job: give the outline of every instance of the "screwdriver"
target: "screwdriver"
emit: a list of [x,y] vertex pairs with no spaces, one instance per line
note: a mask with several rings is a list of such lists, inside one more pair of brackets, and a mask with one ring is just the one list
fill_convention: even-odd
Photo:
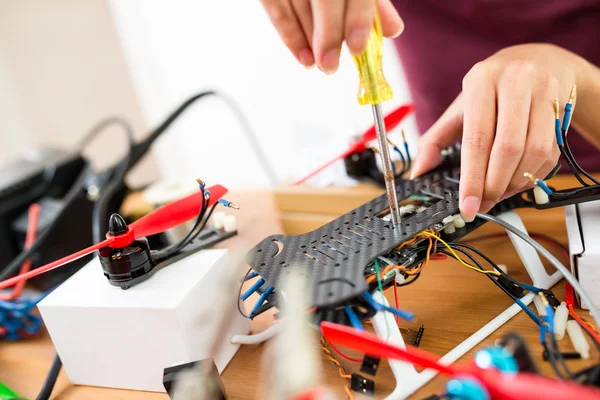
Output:
[[372,105],[374,124],[379,145],[387,197],[393,226],[398,227],[401,222],[394,175],[388,146],[386,128],[384,122],[381,103],[392,98],[392,91],[383,74],[382,67],[383,43],[383,37],[381,25],[378,15],[376,11],[373,25],[364,51],[353,58],[358,70],[360,82],[359,86],[358,99],[359,104],[364,105],[368,104]]

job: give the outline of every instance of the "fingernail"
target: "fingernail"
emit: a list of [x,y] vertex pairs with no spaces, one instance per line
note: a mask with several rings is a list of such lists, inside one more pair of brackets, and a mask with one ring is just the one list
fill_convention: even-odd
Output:
[[474,196],[467,196],[463,201],[461,209],[461,217],[467,222],[472,222],[474,219],[480,207],[480,199]]
[[348,46],[351,50],[362,51],[366,44],[370,30],[369,28],[362,28],[358,29],[355,29],[351,31],[346,40]]
[[329,51],[324,55],[322,60],[321,67],[322,71],[328,74],[332,74],[338,69],[340,53],[340,50],[336,49]]
[[302,50],[298,52],[297,57],[300,63],[307,68],[312,68],[314,65],[314,57],[312,51],[308,49],[302,49]]
[[485,213],[489,211],[495,204],[495,202],[490,200],[486,200],[482,202],[480,206],[479,211]]
[[397,32],[390,37],[392,39],[394,39],[398,37],[403,33],[404,29],[404,23],[402,23],[399,28]]

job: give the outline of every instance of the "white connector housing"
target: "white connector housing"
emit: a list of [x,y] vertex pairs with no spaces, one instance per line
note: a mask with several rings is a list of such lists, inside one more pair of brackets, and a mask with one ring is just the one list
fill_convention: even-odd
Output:
[[549,202],[549,198],[547,193],[540,187],[536,185],[533,189],[534,199],[535,203],[538,204],[546,204]]
[[557,340],[562,340],[565,334],[566,326],[569,313],[565,302],[563,302],[555,309],[554,324],[554,335]]
[[[218,281],[219,271],[231,267],[227,250],[203,250],[159,270],[147,280],[126,290],[110,285],[104,275],[97,257],[48,295],[38,306],[45,324],[72,384],[161,392],[165,392],[163,382],[163,368],[208,358],[215,327],[212,318],[205,318],[222,312],[214,301],[222,287]],[[225,340],[215,359],[215,364],[221,373],[240,347]],[[236,312],[228,316],[233,319],[226,336],[249,333],[249,322]]]
[[213,227],[216,229],[223,229],[225,221],[225,216],[227,215],[223,212],[221,211],[217,211],[213,213],[212,222],[213,220]]
[[455,228],[459,229],[464,227],[466,223],[465,222],[459,214],[453,216],[453,220],[454,226]]
[[569,336],[573,345],[575,350],[581,355],[582,359],[589,359],[590,346],[586,339],[582,329],[577,321],[573,320],[567,321],[566,329]]
[[237,228],[237,224],[236,217],[232,215],[226,215],[224,219],[224,228],[225,232],[232,232],[236,230]]
[[447,234],[451,234],[455,232],[454,220],[452,216],[448,216],[442,220],[442,224],[444,225],[444,232]]

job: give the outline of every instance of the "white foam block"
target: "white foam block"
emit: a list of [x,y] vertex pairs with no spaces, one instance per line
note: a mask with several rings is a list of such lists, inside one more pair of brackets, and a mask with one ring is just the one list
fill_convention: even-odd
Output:
[[[164,368],[201,359],[208,358],[210,340],[214,335],[211,316],[221,311],[213,300],[221,286],[216,283],[219,270],[229,266],[227,250],[204,250],[183,259],[158,271],[146,281],[126,290],[109,285],[103,274],[98,258],[94,259],[43,300],[38,306],[46,326],[71,382],[75,384],[150,391],[164,391],[162,380]],[[223,371],[239,347],[225,340],[215,360],[219,372]],[[232,313],[233,319],[228,337],[234,334],[248,334],[249,322],[237,313]]]

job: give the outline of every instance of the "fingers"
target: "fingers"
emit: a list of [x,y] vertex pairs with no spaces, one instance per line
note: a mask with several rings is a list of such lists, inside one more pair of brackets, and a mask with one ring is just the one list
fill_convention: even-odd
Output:
[[312,46],[314,27],[313,22],[313,18],[311,6],[309,0],[291,0],[291,3],[297,17],[303,30],[305,36],[311,49],[311,56],[312,54]]
[[270,19],[284,43],[289,49],[300,63],[307,67],[314,65],[314,59],[312,50],[291,4],[289,0],[261,0],[262,3]]
[[496,91],[491,78],[489,68],[483,64],[477,64],[467,75],[463,81],[464,110],[463,135],[461,154],[461,174],[459,194],[460,208],[463,218],[468,222],[472,221],[479,210],[484,189],[487,167],[494,138],[496,115]]
[[399,14],[390,0],[376,0],[382,27],[383,34],[385,37],[396,38],[403,32],[404,28],[404,23]]
[[344,38],[344,17],[346,5],[346,0],[311,0],[314,25],[313,42],[313,50],[315,59],[318,66],[321,70],[327,73],[332,73],[337,70],[339,63],[342,42]]
[[556,141],[554,133],[554,118],[552,106],[552,99],[556,97],[559,90],[558,82],[550,78],[547,82],[539,85],[540,89],[533,96],[532,101],[528,131],[524,154],[507,190],[509,192],[517,192],[525,189],[530,185],[530,181],[522,175],[526,172],[530,173],[537,177],[542,179],[555,167],[560,154]]
[[439,119],[419,140],[418,152],[418,156],[411,170],[411,180],[423,174],[438,166],[441,160],[441,151],[445,148],[459,140],[462,134],[463,122],[463,112],[462,95],[459,95]]
[[480,212],[488,212],[503,196],[509,186],[522,157],[526,143],[533,86],[531,76],[534,72],[525,64],[514,64],[505,68],[503,75],[499,82],[497,90],[497,102],[498,108],[496,132],[485,179],[485,183]]
[[354,55],[360,54],[365,48],[373,22],[375,10],[375,5],[373,0],[348,0],[346,12],[345,31],[345,36],[347,45],[351,53]]

